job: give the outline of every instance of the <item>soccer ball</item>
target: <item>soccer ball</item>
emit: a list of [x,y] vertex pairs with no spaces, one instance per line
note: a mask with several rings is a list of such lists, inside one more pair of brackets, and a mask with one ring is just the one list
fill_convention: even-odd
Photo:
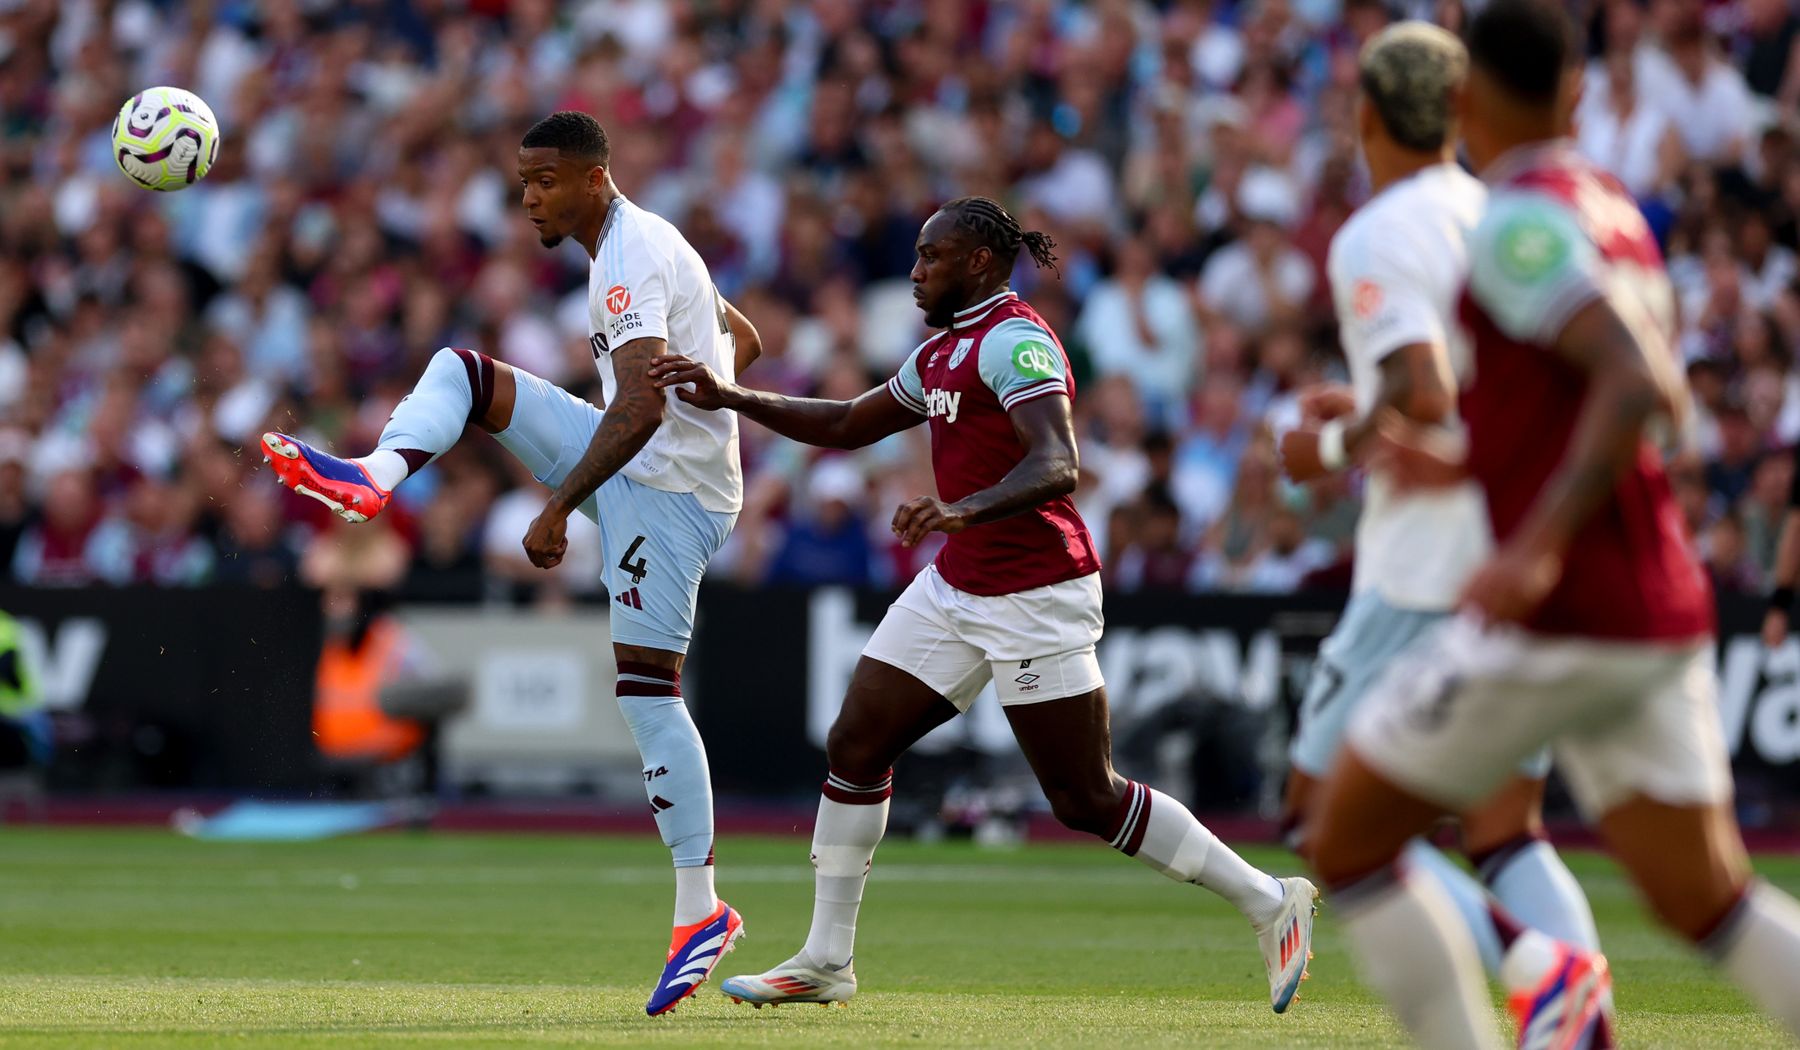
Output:
[[116,162],[125,175],[144,188],[159,191],[173,191],[188,187],[205,176],[218,156],[220,134],[215,116],[205,102],[191,92],[167,86],[145,89],[124,104],[113,125],[113,145]]

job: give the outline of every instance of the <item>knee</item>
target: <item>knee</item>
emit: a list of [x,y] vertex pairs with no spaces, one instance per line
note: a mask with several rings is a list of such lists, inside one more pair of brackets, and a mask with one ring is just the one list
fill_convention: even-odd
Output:
[[1641,885],[1647,903],[1658,920],[1672,932],[1693,943],[1700,943],[1716,930],[1736,907],[1744,894],[1748,880],[1734,881],[1726,876],[1696,882],[1684,887],[1661,885]]
[[1397,834],[1385,835],[1329,807],[1320,806],[1314,811],[1304,825],[1304,858],[1325,886],[1340,888],[1398,864],[1405,840]]
[[879,741],[844,718],[839,716],[828,732],[826,747],[827,760],[831,771],[838,776],[855,783],[872,783],[885,777],[892,766],[893,758]]
[[1093,788],[1066,786],[1045,786],[1045,792],[1053,813],[1058,821],[1072,830],[1103,837],[1111,833],[1117,817],[1122,792],[1115,787]]
[[1327,820],[1313,820],[1306,823],[1303,837],[1304,857],[1325,886],[1342,886],[1368,873],[1371,867],[1369,858],[1359,855],[1354,842],[1339,834],[1334,834],[1334,822]]

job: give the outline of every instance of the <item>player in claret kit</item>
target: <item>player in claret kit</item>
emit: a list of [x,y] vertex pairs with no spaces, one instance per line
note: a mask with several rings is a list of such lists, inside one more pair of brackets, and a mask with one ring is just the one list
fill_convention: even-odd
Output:
[[[1459,402],[1469,435],[1464,470],[1483,489],[1497,549],[1463,587],[1460,612],[1398,661],[1352,717],[1344,750],[1319,790],[1311,859],[1333,895],[1364,973],[1420,1043],[1434,1048],[1500,1045],[1470,934],[1434,884],[1395,867],[1406,844],[1442,815],[1481,804],[1536,750],[1551,743],[1571,793],[1663,922],[1699,946],[1759,1005],[1800,1033],[1800,909],[1790,897],[1753,879],[1732,809],[1730,770],[1714,700],[1712,599],[1647,428],[1659,412],[1680,416],[1688,399],[1672,355],[1674,299],[1648,226],[1619,182],[1582,159],[1563,136],[1579,79],[1573,26],[1556,0],[1490,0],[1472,19],[1467,41],[1472,67],[1462,115],[1466,149],[1491,192],[1469,246],[1470,272],[1461,311],[1474,337],[1474,378]],[[1514,1013],[1549,1019],[1520,1030],[1520,1046],[1581,1047],[1605,1037],[1593,994],[1605,975],[1520,934],[1507,943],[1502,978],[1570,1003],[1558,1012],[1515,999]],[[1452,465],[1397,425],[1389,435],[1391,469],[1417,482]]]
[[[1376,193],[1334,236],[1327,265],[1352,386],[1309,390],[1303,399],[1330,422],[1293,429],[1282,437],[1284,465],[1297,482],[1314,480],[1376,449],[1377,424],[1390,411],[1456,439],[1456,389],[1472,372],[1457,305],[1468,271],[1467,242],[1487,202],[1486,187],[1455,164],[1455,97],[1467,80],[1468,53],[1457,37],[1427,22],[1397,22],[1370,40],[1360,56],[1359,134]],[[1403,491],[1380,465],[1370,473],[1357,534],[1353,597],[1319,655],[1294,736],[1287,798],[1291,845],[1305,854],[1304,821],[1318,782],[1335,759],[1352,713],[1395,657],[1452,613],[1459,590],[1489,551],[1489,529],[1479,489],[1471,479],[1449,488]],[[1463,846],[1504,913],[1463,870],[1421,839],[1407,848],[1407,862],[1440,880],[1475,936],[1484,965],[1499,976],[1502,930],[1517,921],[1574,947],[1573,957],[1599,950],[1594,920],[1583,891],[1542,834],[1541,810],[1550,755],[1542,750],[1530,756],[1494,797],[1460,816]]]
[[648,362],[672,348],[733,376],[755,358],[759,345],[754,328],[718,295],[703,260],[670,223],[626,200],[611,180],[609,143],[602,127],[588,114],[561,111],[526,132],[517,159],[523,205],[546,248],[573,236],[589,254],[589,340],[606,399],[604,411],[521,369],[467,349],[439,349],[409,395],[395,408],[372,454],[344,460],[282,433],[264,434],[263,452],[282,484],[321,501],[350,522],[364,522],[386,507],[394,487],[452,447],[469,424],[485,429],[555,492],[522,541],[533,564],[548,569],[563,559],[567,517],[578,510],[600,525],[618,678],[617,699],[644,763],[645,785],[660,833],[673,854],[676,879],[674,927],[665,968],[645,1008],[655,1016],[691,995],[741,933],[742,919],[714,893],[712,799],[705,749],[680,693],[680,671],[691,636],[698,585],[708,561],[729,535],[742,501],[736,420],[695,409],[654,388]]
[[917,740],[964,710],[991,679],[1022,750],[1062,823],[1097,836],[1172,878],[1212,888],[1248,917],[1262,944],[1275,1012],[1286,1010],[1307,970],[1316,890],[1303,878],[1277,879],[1252,867],[1209,832],[1177,800],[1116,774],[1111,766],[1107,701],[1094,647],[1103,627],[1098,557],[1070,496],[1078,476],[1069,367],[1058,338],[1008,284],[1021,247],[1041,266],[1054,264],[1049,238],[1026,231],[996,202],[976,196],[948,202],[926,222],[918,238],[914,294],[929,326],[943,330],[918,347],[889,382],[847,403],[783,397],[739,388],[703,363],[670,356],[654,363],[654,375],[691,405],[733,410],[801,443],[853,449],[927,422],[939,498],[920,496],[899,507],[891,527],[908,546],[939,530],[949,537],[942,551],[892,606],[865,649],[826,745],[829,767],[811,845],[817,894],[811,931],[800,953],[766,973],[729,978],[721,987],[733,999],[754,1003],[841,1002],[854,994],[853,937],[866,877],[886,824],[894,761]]

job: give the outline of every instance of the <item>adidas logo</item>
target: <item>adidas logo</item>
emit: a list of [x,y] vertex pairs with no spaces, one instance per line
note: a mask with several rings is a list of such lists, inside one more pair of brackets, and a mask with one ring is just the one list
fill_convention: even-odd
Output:
[[633,587],[618,594],[615,600],[623,606],[641,611],[643,607],[637,587]]

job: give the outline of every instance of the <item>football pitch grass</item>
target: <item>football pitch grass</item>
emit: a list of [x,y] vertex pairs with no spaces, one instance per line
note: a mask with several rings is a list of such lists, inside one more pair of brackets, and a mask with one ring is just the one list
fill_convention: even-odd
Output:
[[[158,830],[0,829],[0,1047],[810,1046],[1378,1047],[1402,1045],[1397,1027],[1357,983],[1328,903],[1320,915],[1313,978],[1286,1017],[1270,1013],[1262,967],[1247,925],[1223,902],[1199,889],[1174,884],[1098,845],[1042,845],[1013,850],[890,842],[880,849],[859,930],[860,995],[846,1008],[734,1006],[716,990],[722,976],[766,968],[798,950],[811,908],[805,839],[722,838],[719,889],[745,915],[747,936],[694,998],[663,1019],[641,1011],[666,946],[670,884],[665,851],[651,838],[383,834],[319,843],[270,845],[197,842]],[[1614,867],[1590,854],[1570,858],[1593,900],[1615,973],[1624,1046],[1788,1046],[1779,1032],[1675,943],[1648,926]],[[1758,869],[1790,890],[1800,887],[1800,860],[1766,857]],[[1298,870],[1288,853],[1251,848],[1250,859],[1281,874]]]

